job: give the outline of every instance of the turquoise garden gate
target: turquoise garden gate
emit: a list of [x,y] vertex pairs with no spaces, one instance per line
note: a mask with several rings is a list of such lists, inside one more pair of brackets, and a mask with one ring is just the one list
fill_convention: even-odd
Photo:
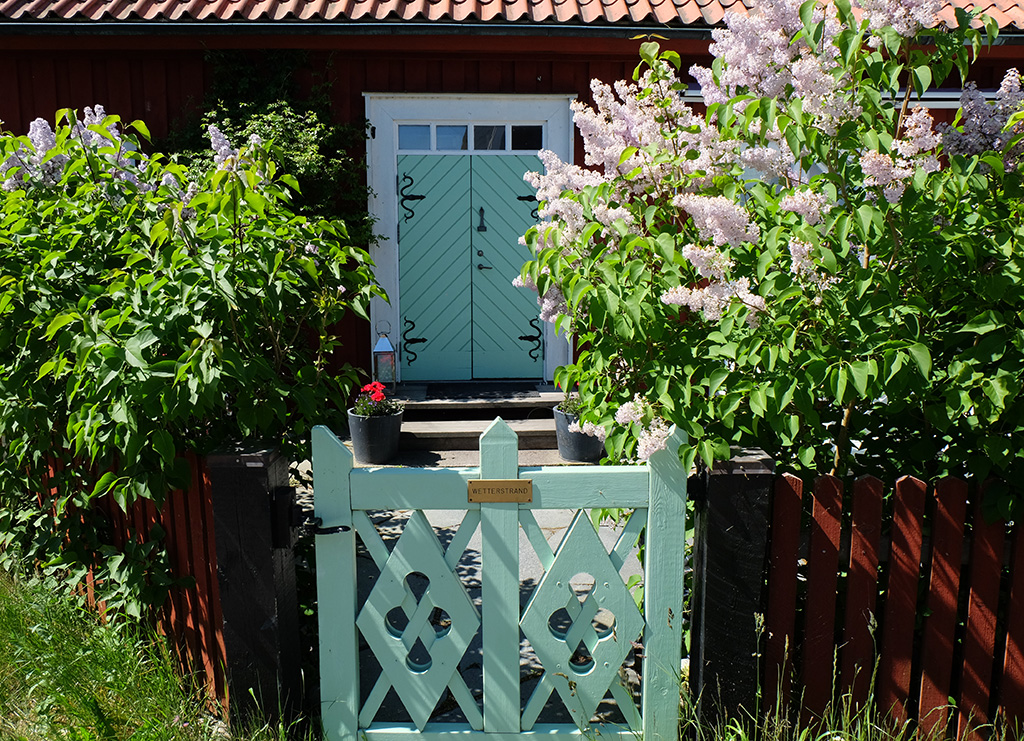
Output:
[[[316,541],[320,636],[321,708],[327,740],[441,739],[444,735],[506,741],[537,736],[666,740],[678,738],[683,595],[684,519],[687,477],[675,455],[683,433],[673,433],[668,450],[657,452],[645,466],[519,467],[517,435],[498,418],[480,438],[480,467],[463,469],[353,468],[352,455],[325,426],[312,430],[316,516],[321,520]],[[634,510],[610,553],[602,543],[584,510],[617,506]],[[640,614],[619,572],[645,527],[644,614]],[[479,610],[470,597],[456,567],[478,528],[481,536],[481,597]],[[519,531],[522,527],[545,572],[520,611]],[[390,551],[367,514],[367,510],[410,510],[412,515]],[[460,661],[478,630],[482,637],[482,706],[460,672]],[[553,551],[532,512],[544,509],[576,510],[575,518]],[[540,678],[526,703],[520,702],[521,632],[543,666]],[[446,548],[438,539],[423,510],[466,510],[461,524]],[[357,598],[356,535],[381,573],[361,605]],[[622,666],[633,645],[642,645],[643,665],[639,708],[622,679]],[[382,669],[373,687],[361,695],[359,684],[360,633]],[[392,688],[413,723],[375,721],[378,710]],[[447,689],[467,722],[443,723],[428,720]],[[553,692],[568,711],[574,723],[539,724],[537,718]],[[609,692],[625,718],[617,724],[592,722],[593,713]],[[581,600],[568,582],[581,571],[593,576],[593,589]],[[424,576],[429,585],[419,595],[409,584],[411,574]],[[613,615],[604,625],[592,622],[599,611]],[[586,661],[575,659],[585,646]]]

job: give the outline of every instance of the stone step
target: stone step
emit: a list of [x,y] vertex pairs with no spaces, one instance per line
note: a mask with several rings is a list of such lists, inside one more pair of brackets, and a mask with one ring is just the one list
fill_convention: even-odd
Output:
[[492,419],[499,415],[508,420],[550,416],[550,411],[564,396],[549,385],[542,385],[532,388],[517,385],[505,387],[497,384],[469,384],[463,386],[453,384],[435,385],[404,384],[398,388],[394,397],[406,403],[406,420],[463,419]]
[[[479,437],[494,419],[490,419],[439,419],[403,421],[400,448],[404,450],[478,450]],[[540,418],[506,420],[510,428],[519,436],[519,450],[557,449],[553,417]]]

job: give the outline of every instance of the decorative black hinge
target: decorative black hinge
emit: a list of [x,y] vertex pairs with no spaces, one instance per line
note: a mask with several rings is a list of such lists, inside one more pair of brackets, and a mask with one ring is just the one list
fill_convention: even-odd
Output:
[[530,358],[535,361],[539,359],[539,355],[542,345],[542,339],[541,330],[538,323],[539,319],[535,318],[530,320],[531,327],[535,330],[535,334],[531,335],[523,335],[518,337],[519,340],[534,343],[534,347],[529,352]]
[[407,174],[403,174],[402,178],[405,183],[400,189],[400,206],[406,213],[404,221],[408,222],[415,215],[414,210],[406,204],[412,200],[413,202],[423,200],[425,195],[410,194],[405,192],[414,185],[414,179]]
[[417,353],[410,349],[410,346],[413,345],[427,342],[427,338],[421,337],[408,337],[409,333],[415,329],[415,323],[405,318],[404,323],[409,326],[402,333],[403,345],[403,351],[406,359],[406,363],[409,367],[417,360]]
[[[537,198],[533,195],[529,195],[525,196],[518,196],[517,199],[518,201],[530,203],[537,203]],[[538,207],[536,206],[532,209],[531,214],[532,218],[539,219],[539,214]]]

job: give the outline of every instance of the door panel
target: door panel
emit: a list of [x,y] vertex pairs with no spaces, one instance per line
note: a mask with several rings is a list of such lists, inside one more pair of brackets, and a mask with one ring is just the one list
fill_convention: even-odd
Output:
[[[472,166],[472,208],[479,227],[479,211],[483,207],[485,231],[473,230],[474,254],[472,305],[473,317],[473,374],[475,378],[540,378],[543,372],[543,354],[536,296],[531,290],[512,287],[511,283],[529,256],[529,251],[517,241],[536,220],[532,213],[537,203],[518,199],[532,194],[532,190],[523,180],[523,173],[541,168],[536,156],[474,156]],[[519,338],[536,336],[536,342]]]
[[517,240],[536,221],[534,200],[519,200],[533,194],[521,177],[526,171],[540,169],[540,160],[534,156],[434,155],[404,155],[398,157],[401,337],[402,380],[450,380],[543,377],[543,345],[535,293],[511,285],[529,253]]
[[406,155],[398,157],[399,199],[399,256],[401,327],[401,364],[403,381],[472,378],[470,282],[470,157],[466,155],[431,156],[427,155]]

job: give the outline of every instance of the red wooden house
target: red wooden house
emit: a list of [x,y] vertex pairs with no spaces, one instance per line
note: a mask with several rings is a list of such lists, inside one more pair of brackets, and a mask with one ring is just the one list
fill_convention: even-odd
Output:
[[[300,49],[328,76],[333,110],[340,121],[371,121],[368,177],[380,241],[373,251],[379,278],[393,300],[374,304],[371,325],[352,321],[349,359],[366,368],[376,328],[388,330],[399,349],[401,380],[546,379],[568,356],[568,343],[538,321],[532,295],[509,284],[524,257],[516,239],[533,220],[534,205],[521,173],[539,166],[534,154],[541,146],[581,162],[580,142],[572,130],[569,102],[589,97],[589,79],[617,80],[631,75],[642,39],[653,36],[682,55],[684,66],[707,62],[711,31],[729,11],[743,12],[754,0],[37,0],[0,0],[0,116],[10,131],[24,132],[35,117],[51,117],[56,109],[101,103],[127,120],[143,119],[158,138],[187,106],[201,100],[210,80],[205,51],[235,49]],[[1007,68],[1024,61],[1024,5],[1006,0],[951,0],[942,12],[951,17],[954,3],[994,15],[1004,32],[1000,42],[974,70],[980,88],[995,88]],[[936,106],[955,107],[955,90]]]

